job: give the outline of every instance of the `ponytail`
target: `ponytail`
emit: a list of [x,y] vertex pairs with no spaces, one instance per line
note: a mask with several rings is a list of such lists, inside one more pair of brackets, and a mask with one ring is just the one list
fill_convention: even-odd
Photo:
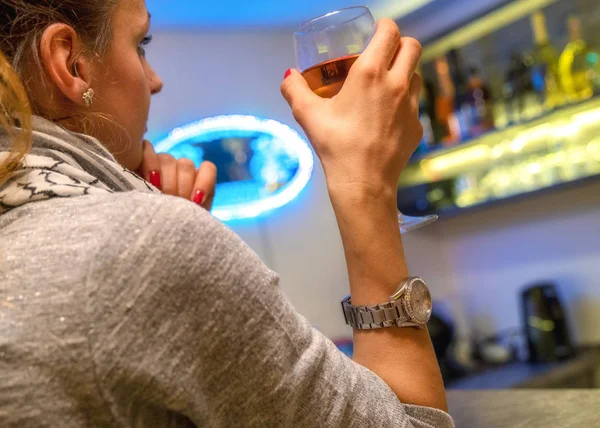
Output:
[[12,142],[11,151],[3,155],[0,150],[0,185],[4,183],[14,171],[18,169],[23,159],[31,148],[32,126],[32,114],[26,91],[19,77],[2,52],[0,50],[0,133],[6,134]]

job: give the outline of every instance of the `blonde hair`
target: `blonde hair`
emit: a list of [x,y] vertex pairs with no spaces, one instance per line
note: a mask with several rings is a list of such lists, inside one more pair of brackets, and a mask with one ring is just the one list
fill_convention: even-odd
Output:
[[[24,157],[29,151],[31,146],[32,124],[32,117],[31,110],[26,91],[19,77],[10,64],[2,52],[0,50],[0,128],[6,132],[12,141],[12,145],[11,150],[6,158],[0,164],[0,185],[5,182],[10,175],[19,167]],[[20,125],[18,130],[16,124]]]
[[0,184],[6,181],[19,166],[31,147],[32,125],[32,114],[43,116],[47,114],[32,95],[33,83],[45,77],[39,55],[39,46],[44,30],[53,23],[61,22],[71,26],[77,33],[88,49],[88,53],[101,54],[108,48],[112,35],[112,15],[120,0],[56,0],[50,1],[28,0],[0,0],[0,129],[5,131],[12,141],[11,151],[6,159],[0,161]]

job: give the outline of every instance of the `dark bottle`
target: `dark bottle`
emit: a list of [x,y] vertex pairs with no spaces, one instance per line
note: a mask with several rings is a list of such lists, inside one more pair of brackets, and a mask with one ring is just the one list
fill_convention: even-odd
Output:
[[456,89],[456,104],[459,105],[468,101],[468,78],[460,55],[456,49],[453,49],[448,52],[447,57],[450,75]]
[[419,119],[423,128],[423,138],[417,150],[417,154],[425,154],[433,150],[436,144],[434,129],[435,119],[434,121],[435,114],[432,102],[433,101],[429,91],[430,84],[424,83],[419,98]]
[[455,48],[448,52],[447,57],[450,75],[455,88],[455,95],[456,117],[460,130],[460,138],[463,140],[472,136],[470,130],[473,118],[475,107],[469,90],[468,79],[462,59],[459,53]]
[[450,74],[448,62],[445,57],[438,57],[435,65],[438,83],[438,88],[435,99],[435,118],[442,131],[442,137],[441,141],[444,146],[451,146],[457,144],[461,138],[460,130],[456,116],[456,89]]
[[476,136],[493,129],[495,125],[494,121],[493,102],[490,90],[479,71],[476,67],[471,67],[469,71],[468,90],[469,104],[473,106],[473,113],[471,123],[470,132],[471,136]]
[[[511,55],[506,75],[505,84],[503,90],[504,103],[507,117],[509,123],[521,121],[539,114],[539,106],[543,105],[543,95],[535,91],[534,86],[535,79],[532,76],[531,61],[515,50]],[[537,108],[531,108],[536,105]]]
[[428,110],[429,118],[431,119],[433,136],[434,146],[436,149],[441,145],[445,135],[443,127],[439,123],[436,118],[436,109],[437,89],[434,81],[429,79],[425,78],[423,83],[426,89],[427,106]]

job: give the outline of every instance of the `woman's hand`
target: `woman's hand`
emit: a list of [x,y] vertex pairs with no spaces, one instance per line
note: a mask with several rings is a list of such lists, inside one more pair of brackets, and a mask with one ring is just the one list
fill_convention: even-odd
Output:
[[137,173],[156,187],[166,194],[186,198],[210,211],[214,199],[216,183],[216,167],[212,162],[204,161],[196,171],[194,163],[189,158],[176,159],[172,156],[167,154],[156,154],[150,142],[144,140],[143,157],[142,165]]
[[379,22],[377,31],[368,47],[353,66],[340,93],[331,99],[323,99],[313,93],[300,73],[295,70],[284,81],[281,88],[282,93],[290,105],[297,121],[303,127],[323,165],[327,178],[330,193],[383,192],[395,195],[400,174],[422,138],[423,130],[418,117],[419,95],[422,83],[421,79],[415,72],[422,50],[421,45],[413,38],[401,38],[398,27],[391,19],[384,19]]
[[[393,20],[386,19],[379,22],[377,31],[368,47],[353,65],[341,91],[332,99],[322,99],[313,93],[302,76],[295,70],[284,81],[281,91],[291,106],[296,119],[306,132],[324,167],[330,195],[344,247],[353,305],[370,305],[386,302],[397,289],[400,281],[409,275],[398,225],[397,196],[397,182],[404,167],[421,140],[423,131],[418,118],[418,105],[421,80],[415,73],[421,52],[421,45],[414,39],[402,37]],[[354,336],[354,361],[370,369],[386,382],[403,403],[447,409],[443,382],[428,331],[408,328],[390,328],[382,331],[356,330]]]

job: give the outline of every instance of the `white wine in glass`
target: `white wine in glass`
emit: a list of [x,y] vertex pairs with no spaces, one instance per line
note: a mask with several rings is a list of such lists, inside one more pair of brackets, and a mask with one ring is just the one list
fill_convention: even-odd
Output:
[[[297,65],[311,89],[318,95],[325,98],[331,98],[339,93],[352,66],[366,48],[374,34],[376,26],[375,21],[369,9],[363,6],[357,6],[343,9],[315,18],[301,25],[295,30],[294,39]],[[401,232],[406,233],[437,221],[438,216],[414,217],[406,216],[399,212],[398,217]]]

